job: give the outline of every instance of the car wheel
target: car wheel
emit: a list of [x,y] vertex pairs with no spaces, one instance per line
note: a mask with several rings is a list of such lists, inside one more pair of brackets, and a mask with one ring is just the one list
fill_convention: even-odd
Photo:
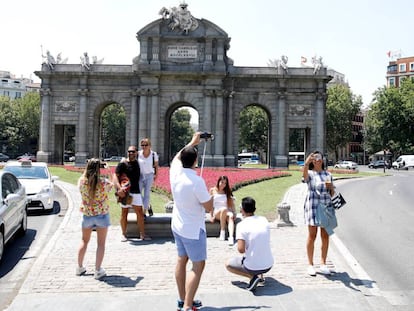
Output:
[[4,250],[4,236],[3,231],[0,231],[0,262],[1,262]]
[[27,207],[24,209],[23,216],[20,227],[18,232],[19,236],[24,236],[26,234],[27,228]]

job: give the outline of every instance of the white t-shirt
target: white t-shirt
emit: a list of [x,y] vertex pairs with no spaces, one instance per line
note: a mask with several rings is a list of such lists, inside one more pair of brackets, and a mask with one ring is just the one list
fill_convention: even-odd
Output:
[[200,230],[201,229],[205,231],[205,210],[202,204],[210,200],[211,197],[208,191],[204,180],[196,174],[196,171],[190,168],[183,168],[181,161],[175,158],[171,163],[170,174],[170,179],[171,189],[174,201],[171,225],[171,229],[180,236],[190,239],[198,239]]
[[240,239],[245,241],[245,249],[246,247],[245,255],[244,266],[250,270],[261,270],[271,268],[274,262],[271,250],[270,243],[270,229],[269,224],[266,218],[262,216],[255,216],[257,215],[244,218],[236,227],[236,240]]
[[141,175],[142,174],[147,174],[154,173],[154,169],[153,167],[154,163],[159,161],[159,158],[157,153],[151,150],[151,151],[148,157],[143,156],[143,150],[138,151],[138,161],[140,168]]

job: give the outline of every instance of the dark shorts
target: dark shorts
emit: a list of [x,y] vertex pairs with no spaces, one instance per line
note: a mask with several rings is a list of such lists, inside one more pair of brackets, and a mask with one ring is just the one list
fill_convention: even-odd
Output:
[[272,267],[270,267],[266,269],[258,270],[251,270],[245,267],[243,263],[245,258],[242,256],[238,256],[236,257],[231,257],[233,258],[229,259],[228,264],[229,267],[242,272],[247,273],[251,275],[256,275],[268,272],[271,268]]

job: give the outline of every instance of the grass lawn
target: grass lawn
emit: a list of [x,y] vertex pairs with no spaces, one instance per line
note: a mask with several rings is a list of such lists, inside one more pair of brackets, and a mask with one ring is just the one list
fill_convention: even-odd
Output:
[[[292,186],[301,182],[302,173],[299,168],[291,167],[289,172],[292,176],[276,178],[249,185],[241,188],[234,192],[236,199],[236,209],[237,211],[242,198],[246,196],[251,196],[256,200],[257,206],[257,214],[265,216],[271,221],[275,219],[277,215],[276,207],[282,200],[286,191]],[[81,174],[78,172],[69,171],[62,167],[49,166],[51,174],[59,176],[59,179],[65,182],[76,184]],[[170,200],[167,196],[158,193],[152,192],[151,197],[151,204],[155,213],[165,213],[164,205]],[[115,199],[113,192],[110,196],[110,202],[111,208],[110,210],[111,220],[113,224],[119,223],[121,209]],[[360,173],[362,172],[348,174],[343,170],[333,173],[334,179],[347,178],[353,178],[367,176],[379,175],[376,173]]]

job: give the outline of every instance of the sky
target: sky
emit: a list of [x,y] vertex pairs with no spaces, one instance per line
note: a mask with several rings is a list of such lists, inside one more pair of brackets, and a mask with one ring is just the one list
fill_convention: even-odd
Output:
[[[325,65],[343,74],[355,95],[361,95],[365,106],[372,102],[372,93],[386,84],[386,67],[391,59],[387,55],[388,51],[399,51],[402,57],[414,56],[414,42],[412,32],[414,28],[414,1],[410,0],[291,0],[287,1],[273,0],[186,0],[187,8],[194,17],[207,19],[222,28],[231,38],[228,56],[233,59],[235,66],[268,66],[270,60],[278,59],[283,55],[288,56],[288,67],[301,67],[301,56],[308,58],[309,66],[312,56],[321,56]],[[43,0],[22,0],[18,1],[1,1],[1,20],[0,71],[8,71],[18,78],[25,77],[40,82],[34,71],[39,71],[47,50],[56,58],[59,53],[71,63],[79,63],[84,52],[102,59],[104,64],[132,64],[132,59],[139,54],[139,45],[135,35],[139,30],[160,17],[157,12],[163,7],[169,8],[179,6],[180,0]]]

